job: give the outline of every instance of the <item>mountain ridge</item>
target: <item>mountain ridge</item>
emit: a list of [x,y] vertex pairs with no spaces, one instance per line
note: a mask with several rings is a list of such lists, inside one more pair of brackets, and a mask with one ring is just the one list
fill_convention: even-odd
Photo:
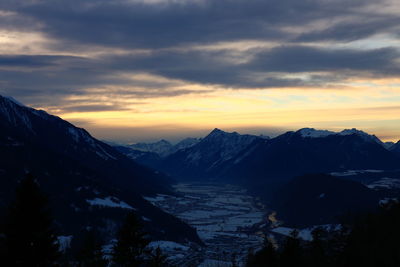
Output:
[[158,193],[174,193],[171,189],[171,178],[136,163],[110,146],[99,141],[91,136],[86,130],[79,128],[60,118],[16,103],[10,99],[0,96],[0,126],[2,130],[0,134],[0,209],[3,213],[13,197],[13,191],[19,180],[28,172],[32,173],[36,178],[45,192],[51,196],[51,201],[59,231],[65,235],[78,235],[81,230],[89,226],[104,229],[103,234],[110,239],[128,211],[132,210],[138,214],[140,218],[148,218],[142,222],[153,236],[173,240],[190,240],[201,243],[194,229],[190,227],[178,219],[162,211],[143,199],[142,195],[152,195]]

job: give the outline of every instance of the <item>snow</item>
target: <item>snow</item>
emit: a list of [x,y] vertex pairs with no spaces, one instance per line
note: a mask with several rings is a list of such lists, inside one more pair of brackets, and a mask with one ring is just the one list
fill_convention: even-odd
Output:
[[382,147],[386,145],[374,135],[371,135],[367,133],[360,130],[354,129],[356,128],[350,129],[345,129],[340,132],[336,132],[325,130],[317,130],[313,128],[303,128],[299,130],[298,129],[297,133],[301,134],[302,137],[315,138],[321,138],[326,137],[332,135],[336,135],[345,136],[355,134],[363,138],[363,140],[370,142],[375,142],[382,145]]
[[117,198],[109,196],[103,199],[101,198],[96,198],[92,200],[86,200],[90,205],[95,206],[107,207],[114,208],[118,208],[127,209],[136,210],[136,209],[126,203],[122,201]]
[[185,251],[189,250],[189,247],[172,241],[152,241],[147,247],[150,249],[156,249],[159,247],[162,251],[166,251],[167,252],[173,250]]
[[142,220],[144,221],[148,221],[148,222],[152,221],[152,220],[146,217],[142,216]]
[[306,241],[311,241],[313,240],[312,233],[316,228],[321,228],[325,230],[330,232],[333,231],[337,231],[341,229],[341,225],[337,224],[328,224],[324,225],[317,225],[307,228],[302,229],[298,229],[286,227],[279,227],[271,229],[271,232],[279,234],[286,236],[290,236],[293,231],[296,230],[298,231],[298,237],[303,240]]
[[331,131],[325,130],[317,130],[313,128],[305,128],[298,130],[298,133],[300,133],[302,137],[319,138],[324,137],[335,134],[337,133]]
[[14,98],[10,96],[5,96],[4,98],[8,99],[9,100],[15,104],[17,104],[17,105],[22,107],[26,107],[26,106],[22,104],[22,103],[18,101]]
[[370,169],[372,170],[349,170],[341,172],[331,172],[330,174],[334,176],[351,176],[366,173],[381,173],[385,171],[383,170],[374,170]]
[[398,203],[398,198],[385,198],[379,201],[379,205],[383,206],[386,205],[391,202],[395,202]]
[[216,184],[179,184],[174,186],[175,190],[183,196],[179,197],[163,195],[147,198],[152,204],[181,219],[196,229],[200,238],[206,245],[205,250],[201,252],[190,250],[184,253],[179,254],[186,254],[188,259],[193,256],[199,257],[199,252],[202,259],[230,261],[233,253],[238,254],[238,262],[244,262],[247,255],[248,249],[255,249],[262,246],[263,242],[262,232],[260,227],[266,225],[266,214],[255,205],[254,200],[251,196],[247,195],[247,191],[237,186]]
[[144,152],[152,152],[157,154],[161,156],[167,156],[172,148],[173,147],[171,143],[165,140],[160,140],[160,141],[152,143],[138,143],[129,145],[128,147],[132,148],[132,149]]
[[110,260],[112,259],[112,255],[114,246],[116,245],[117,241],[116,239],[112,239],[108,244],[102,246],[102,251],[104,255],[104,258]]
[[166,195],[158,194],[154,197],[142,197],[145,199],[150,202],[164,201],[167,198],[165,197],[169,197]]
[[371,135],[363,131],[353,128],[351,129],[346,129],[342,131],[339,133],[337,134],[343,136],[355,134],[363,138],[363,140],[370,142],[375,142],[384,146],[383,142],[378,139],[375,135]]
[[372,189],[387,189],[400,188],[400,179],[391,178],[387,177],[384,177],[372,183],[366,186]]
[[57,241],[59,245],[59,251],[61,252],[65,252],[69,247],[70,249],[71,242],[73,238],[73,236],[71,235],[67,236],[59,236],[57,237]]
[[230,267],[233,265],[229,262],[224,261],[209,259],[207,259],[203,261],[198,267]]

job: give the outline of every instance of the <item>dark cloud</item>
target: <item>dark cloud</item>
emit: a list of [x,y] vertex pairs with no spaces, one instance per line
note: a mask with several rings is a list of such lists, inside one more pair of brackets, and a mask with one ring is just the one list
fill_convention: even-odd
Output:
[[359,19],[360,20],[339,23],[327,28],[328,29],[314,31],[310,31],[300,35],[293,41],[302,42],[329,41],[344,41],[346,42],[358,40],[371,36],[375,34],[384,33],[393,34],[398,32],[400,23],[400,17],[398,16],[395,17],[387,16],[375,18],[371,18],[366,16]]
[[399,51],[393,48],[386,48],[370,50],[340,49],[325,49],[303,46],[281,46],[258,54],[256,58],[249,64],[255,69],[264,71],[287,72],[306,72],[329,71],[345,71],[349,70],[356,71],[380,72],[389,70],[398,73],[399,67],[395,61],[399,56]]
[[0,66],[10,66],[29,67],[33,67],[37,68],[38,67],[53,66],[66,64],[68,62],[72,63],[79,65],[83,59],[83,58],[68,56],[63,56],[41,55],[0,55]]
[[[64,96],[90,94],[92,89],[109,97],[151,98],[200,93],[195,90],[181,89],[182,83],[197,83],[210,86],[210,91],[217,87],[232,88],[327,87],[334,83],[343,81],[352,75],[359,77],[385,77],[398,76],[400,72],[398,48],[388,47],[380,49],[339,49],[337,44],[369,37],[378,33],[392,34],[399,25],[399,16],[375,12],[373,8],[365,9],[376,1],[370,0],[254,0],[250,1],[238,0],[172,1],[149,4],[142,1],[110,0],[1,0],[0,5],[0,30],[14,30],[20,33],[33,31],[53,40],[40,49],[52,51],[51,55],[23,55],[0,55],[0,88],[4,94],[12,95],[30,104],[62,105]],[[238,52],[229,47],[213,50],[204,46],[222,42],[244,41],[248,40],[269,41],[279,45],[268,50],[261,46]],[[113,109],[120,106],[81,106],[68,102],[68,108],[84,111]],[[151,74],[168,79],[139,79],[138,74]],[[83,53],[100,49],[98,54]],[[65,50],[70,54],[83,56],[66,56]],[[306,78],[299,76],[303,73],[309,74]],[[145,49],[146,53],[140,53],[139,49]],[[125,54],[118,53],[121,48]],[[304,42],[311,42],[308,47]]]
[[[142,55],[107,56],[97,59],[73,57],[47,56],[0,56],[0,66],[4,66],[0,73],[0,82],[7,94],[16,96],[30,94],[36,94],[56,97],[61,95],[79,94],[84,95],[88,93],[87,88],[97,88],[98,92],[112,97],[125,96],[133,98],[146,98],[175,96],[196,93],[196,90],[179,89],[183,82],[196,83],[208,85],[218,85],[231,88],[268,88],[291,87],[328,87],[332,83],[338,82],[351,76],[364,77],[387,77],[399,75],[400,69],[396,61],[399,57],[399,51],[393,48],[387,48],[371,50],[339,49],[327,49],[305,46],[282,46],[265,50],[248,51],[253,55],[249,61],[242,63],[236,63],[229,60],[230,56],[229,51],[204,51],[192,50],[184,52],[163,51]],[[159,80],[150,78],[144,79],[133,76],[144,73],[169,78],[165,80]],[[321,74],[315,75],[308,75],[307,79],[296,78],[287,74],[303,73],[316,72]],[[30,71],[17,70],[13,68],[6,69],[14,66],[30,68]],[[115,88],[110,91],[109,86]]]
[[[399,51],[394,48],[387,48],[368,50],[344,49],[328,49],[306,46],[282,46],[265,50],[247,51],[253,56],[248,62],[240,63],[233,63],[229,60],[231,55],[228,51],[213,51],[159,52],[144,56],[106,58],[109,68],[120,69],[127,71],[138,70],[170,78],[204,84],[216,84],[231,87],[267,88],[272,87],[312,87],[340,80],[347,76],[356,74],[361,77],[382,76],[397,76],[400,72],[400,67],[396,61],[399,57]],[[326,75],[309,75],[309,79],[289,78],[283,74],[298,73],[299,72],[322,72]]]
[[0,7],[17,12],[25,17],[35,19],[46,33],[59,39],[70,40],[80,43],[120,47],[168,47],[191,43],[207,43],[248,39],[267,40],[286,40],[295,36],[280,28],[284,26],[302,26],[323,19],[330,20],[355,13],[352,9],[368,5],[371,1],[355,0],[351,1],[341,0],[331,1],[309,0],[254,0],[250,1],[234,0],[213,0],[174,2],[151,4],[145,4],[139,1],[115,1],[93,0],[89,1],[71,0],[45,0],[43,1],[34,1],[27,5],[24,1],[5,1]]

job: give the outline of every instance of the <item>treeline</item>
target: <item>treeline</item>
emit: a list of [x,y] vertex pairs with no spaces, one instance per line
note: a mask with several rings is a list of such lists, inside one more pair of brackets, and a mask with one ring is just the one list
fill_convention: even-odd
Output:
[[16,191],[15,200],[9,208],[8,212],[4,219],[0,233],[0,266],[32,267],[57,266],[71,266],[88,267],[117,266],[126,267],[143,266],[156,267],[169,266],[164,255],[159,248],[152,250],[147,249],[149,242],[143,230],[140,222],[134,213],[129,213],[118,232],[116,241],[109,254],[105,255],[101,239],[94,229],[90,229],[84,232],[83,236],[75,238],[80,240],[69,253],[63,253],[60,249],[60,243],[57,236],[47,197],[42,193],[38,184],[32,175],[28,175],[25,179],[21,181]]
[[313,240],[310,242],[301,241],[296,230],[278,247],[272,240],[266,239],[264,246],[261,250],[254,254],[250,253],[248,258],[247,267],[315,267],[353,267],[357,266],[368,267],[396,267],[400,266],[400,205],[397,203],[390,203],[378,213],[366,215],[362,218],[358,218],[351,226],[343,227],[340,232],[330,233],[321,228],[317,228],[312,232]]

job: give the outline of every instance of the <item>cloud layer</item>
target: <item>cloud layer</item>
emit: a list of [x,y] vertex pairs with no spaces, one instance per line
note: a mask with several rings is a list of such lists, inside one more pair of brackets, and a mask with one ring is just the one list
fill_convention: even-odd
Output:
[[207,94],[213,96],[222,90],[238,90],[325,89],[349,90],[362,81],[394,79],[400,74],[400,15],[400,8],[395,0],[376,1],[370,0],[208,0],[68,0],[3,0],[0,4],[0,87],[1,93],[14,96],[31,105],[48,108],[61,114],[75,112],[127,111],[148,112],[142,108],[150,99],[171,98],[188,95],[195,98]]

